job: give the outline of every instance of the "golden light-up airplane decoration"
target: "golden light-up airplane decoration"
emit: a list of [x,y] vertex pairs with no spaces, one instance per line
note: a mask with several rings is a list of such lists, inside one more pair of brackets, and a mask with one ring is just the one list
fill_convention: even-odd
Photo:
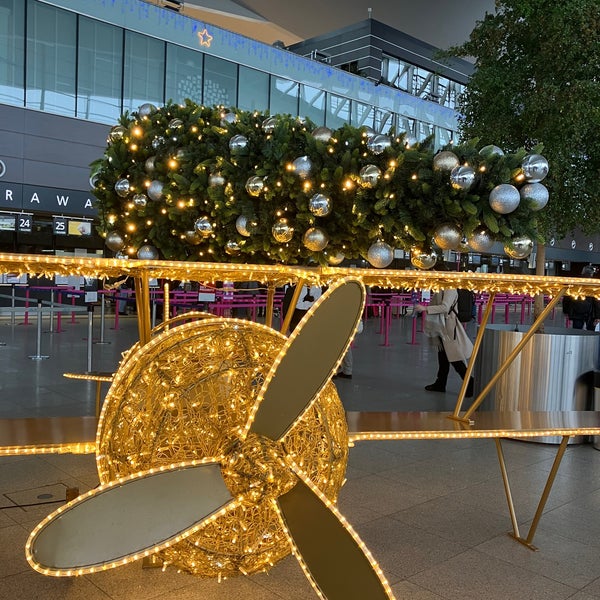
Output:
[[264,571],[292,550],[319,597],[328,600],[389,600],[394,595],[373,557],[333,504],[344,480],[348,451],[348,437],[342,404],[330,379],[340,363],[359,324],[366,296],[361,282],[347,278],[333,285],[315,304],[289,339],[266,326],[235,319],[208,318],[174,327],[132,351],[123,359],[104,404],[97,435],[97,462],[101,485],[50,514],[32,533],[25,549],[31,566],[46,575],[73,576],[112,568],[154,554],[165,564],[200,575],[222,577]]

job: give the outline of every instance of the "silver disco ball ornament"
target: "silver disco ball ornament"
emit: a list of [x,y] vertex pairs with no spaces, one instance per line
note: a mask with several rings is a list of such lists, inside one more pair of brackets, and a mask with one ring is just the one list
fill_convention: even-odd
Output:
[[107,234],[105,241],[106,246],[112,251],[117,252],[122,249],[125,245],[124,239],[120,233],[116,231],[112,231]]
[[99,174],[95,174],[89,177],[89,185],[91,190],[95,189],[97,186],[99,178]]
[[195,221],[194,225],[194,229],[197,233],[199,235],[204,238],[208,237],[213,233],[214,229],[213,225],[207,216],[201,216]]
[[377,133],[374,129],[369,126],[364,126],[363,129],[364,135],[367,139],[368,140],[373,138]]
[[288,223],[287,219],[283,218],[279,218],[272,227],[272,234],[275,240],[280,243],[285,243],[289,242],[292,238],[294,233],[294,228]]
[[228,255],[233,256],[237,256],[241,252],[241,248],[239,243],[233,240],[228,240],[226,243],[225,247],[225,251]]
[[180,128],[183,126],[183,122],[180,118],[176,118],[171,120],[168,124],[168,128],[172,130],[175,130]]
[[245,237],[250,237],[256,228],[257,224],[253,219],[248,217],[245,215],[239,215],[236,220],[235,226],[239,234]]
[[238,118],[236,114],[232,112],[227,112],[222,115],[221,120],[221,126],[223,127],[227,127],[227,125],[231,124],[235,124],[238,120]]
[[229,143],[229,147],[232,152],[240,152],[247,148],[248,144],[248,139],[244,136],[240,134],[236,134],[230,139]]
[[470,189],[475,180],[475,172],[473,168],[468,166],[459,166],[452,169],[450,173],[450,181],[453,188],[466,191]]
[[519,191],[515,186],[508,184],[501,184],[492,189],[489,196],[489,204],[494,211],[500,214],[508,214],[514,211],[519,206],[521,197],[520,196]]
[[433,238],[435,244],[442,250],[455,250],[459,247],[462,237],[462,233],[458,227],[452,224],[442,224],[436,228]]
[[384,268],[391,264],[394,258],[394,250],[390,245],[382,241],[377,241],[369,247],[367,254],[367,260],[374,268]]
[[164,146],[165,141],[164,137],[160,136],[157,136],[152,140],[151,145],[154,150],[155,150],[159,149],[163,144]]
[[433,250],[429,252],[424,251],[420,249],[411,249],[411,264],[417,268],[425,270],[431,269],[436,264],[437,260],[437,254]]
[[385,135],[381,134],[377,134],[367,140],[367,148],[373,153],[377,155],[381,154],[387,149],[391,147],[392,142],[391,138]]
[[265,119],[264,119],[262,123],[262,129],[265,133],[270,134],[273,132],[277,124],[277,119],[274,117],[269,117]]
[[126,133],[127,133],[127,129],[122,126],[118,125],[111,128],[108,137],[108,142],[115,142],[123,138]]
[[345,259],[345,255],[340,251],[334,252],[325,252],[326,257],[329,265],[333,266],[337,266],[341,264]]
[[148,188],[147,193],[148,197],[153,200],[157,201],[161,199],[163,194],[163,189],[164,187],[162,182],[158,180],[153,180]]
[[130,188],[130,181],[124,178],[116,181],[114,188],[117,195],[121,197],[125,197],[129,194]]
[[265,186],[264,181],[261,177],[255,176],[251,176],[246,180],[245,188],[248,194],[257,198],[263,190]]
[[485,146],[480,149],[479,154],[482,156],[498,156],[500,157],[505,155],[502,149],[495,145],[490,144]]
[[525,180],[529,183],[539,183],[547,176],[549,169],[549,165],[547,159],[541,155],[537,154],[525,156],[522,162],[521,166]]
[[184,233],[184,238],[187,243],[191,245],[196,245],[200,244],[202,240],[201,236],[194,230],[189,230]]
[[469,248],[477,252],[486,252],[490,250],[494,242],[488,231],[484,229],[478,229],[471,234],[467,239],[467,243]]
[[144,103],[139,107],[138,112],[139,116],[142,118],[149,118],[153,113],[157,111],[157,107],[150,103]]
[[157,157],[153,156],[146,159],[145,164],[145,168],[146,172],[151,173],[155,170],[156,166],[155,164],[156,158]]
[[504,253],[511,258],[520,260],[528,257],[532,252],[534,244],[532,240],[525,236],[517,236],[504,246]]
[[303,234],[303,243],[306,248],[312,251],[317,252],[324,250],[329,242],[329,237],[323,229],[318,227],[311,227]]
[[316,140],[326,143],[331,139],[333,133],[331,129],[327,127],[318,127],[313,130],[312,135]]
[[327,216],[331,213],[332,207],[331,199],[323,194],[317,193],[312,196],[309,201],[308,206],[309,209],[312,214],[318,217],[323,217]]
[[519,192],[521,200],[527,200],[531,210],[536,211],[543,209],[546,205],[549,199],[549,193],[547,188],[541,183],[527,183],[520,188]]
[[310,175],[312,167],[312,163],[309,157],[305,155],[297,158],[293,161],[292,166],[295,173],[302,179],[307,179]]
[[374,187],[378,183],[381,176],[381,170],[375,165],[370,164],[366,165],[360,169],[359,175],[364,185],[368,187]]
[[459,166],[459,160],[457,156],[452,152],[448,151],[441,151],[434,156],[433,161],[433,169],[437,171],[452,171],[455,167]]
[[225,184],[225,180],[223,176],[222,176],[220,172],[217,172],[213,173],[209,176],[208,181],[210,187],[219,187],[224,185]]
[[137,206],[141,208],[145,207],[147,205],[148,199],[146,195],[144,194],[135,194],[133,197],[133,203]]
[[140,247],[137,252],[137,258],[143,260],[155,260],[159,258],[159,254],[157,249],[153,245],[145,244]]

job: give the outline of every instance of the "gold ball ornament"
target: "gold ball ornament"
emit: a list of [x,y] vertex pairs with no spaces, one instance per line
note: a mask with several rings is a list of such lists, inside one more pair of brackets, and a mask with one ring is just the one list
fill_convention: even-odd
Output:
[[377,134],[372,137],[368,138],[367,143],[367,148],[374,154],[378,155],[383,153],[386,149],[390,148],[392,143],[391,139],[387,136],[382,134]]
[[283,218],[279,218],[272,227],[272,233],[273,237],[277,242],[282,243],[286,243],[290,241],[293,237],[294,232],[294,228],[288,223],[287,219]]
[[313,130],[312,135],[316,140],[326,143],[330,140],[333,134],[332,130],[327,127],[318,127]]
[[532,240],[525,236],[517,236],[504,246],[504,251],[507,256],[514,259],[525,259],[531,254],[534,245]]
[[123,178],[116,181],[114,188],[117,195],[121,197],[125,197],[129,194],[130,188],[130,183],[128,179]]
[[153,180],[148,188],[147,193],[148,197],[155,201],[159,201],[162,197],[164,187],[162,182],[158,180]]
[[127,132],[126,128],[120,125],[118,125],[111,128],[109,132],[108,139],[108,143],[112,143],[116,142],[120,140],[124,137]]
[[196,231],[192,230],[189,230],[184,232],[184,238],[187,243],[191,245],[197,245],[201,243],[202,239],[202,238]]
[[277,120],[276,117],[269,117],[265,119],[264,119],[262,123],[262,129],[265,133],[270,134],[273,132],[277,124]]
[[148,118],[154,113],[157,111],[157,107],[154,105],[150,103],[143,103],[138,109],[138,115],[142,118]]
[[120,233],[116,231],[112,231],[107,234],[105,241],[106,246],[113,252],[117,252],[123,249],[125,245],[124,239]]
[[199,235],[204,238],[208,237],[213,233],[214,229],[213,225],[207,216],[201,216],[195,221],[194,225],[194,229],[197,233]]
[[293,161],[292,166],[293,170],[300,179],[307,179],[310,175],[312,167],[312,162],[308,156],[304,155],[297,158]]
[[147,158],[144,164],[146,172],[151,173],[155,170],[156,166],[156,158],[157,157],[154,156]]
[[520,203],[521,198],[518,190],[515,186],[508,184],[500,184],[493,188],[489,196],[489,204],[494,211],[500,214],[508,214],[516,210]]
[[549,201],[549,193],[547,188],[541,183],[528,183],[519,188],[520,199],[527,201],[530,209],[536,211],[543,209]]
[[324,254],[325,254],[327,258],[328,264],[332,266],[337,266],[341,264],[345,259],[345,255],[340,251],[336,251],[332,252],[327,250]]
[[384,268],[390,265],[394,258],[394,250],[390,245],[383,241],[377,241],[369,247],[367,254],[367,260],[374,268]]
[[308,206],[309,209],[312,214],[318,217],[323,217],[328,216],[331,212],[332,206],[331,199],[323,194],[317,193],[312,196],[309,201]]
[[248,194],[254,197],[258,197],[263,190],[265,186],[263,178],[256,176],[251,176],[246,180],[245,188]]
[[257,226],[257,224],[255,220],[244,215],[239,215],[236,220],[235,226],[239,234],[245,237],[250,237]]
[[215,172],[210,175],[208,181],[210,187],[217,187],[224,186],[225,184],[225,180],[223,176],[222,176],[220,172]]
[[448,151],[441,151],[434,156],[433,161],[433,167],[434,171],[452,171],[454,168],[459,166],[459,160],[457,156],[452,152]]
[[168,128],[172,130],[175,130],[180,128],[183,126],[183,122],[180,118],[176,118],[171,120],[168,124]]
[[303,244],[308,249],[315,252],[319,252],[325,249],[329,242],[329,237],[323,229],[319,227],[311,227],[303,234]]
[[135,194],[133,197],[133,202],[137,207],[142,208],[146,206],[148,201],[147,195],[143,194]]
[[[207,319],[182,325],[160,335],[125,358],[104,402],[98,435],[97,463],[100,481],[105,483],[136,472],[186,461],[226,456],[222,475],[234,495],[242,495],[244,499],[241,505],[205,524],[198,532],[158,553],[157,557],[175,568],[205,577],[227,577],[264,571],[289,554],[291,548],[271,499],[293,487],[294,479],[287,470],[262,470],[263,456],[283,456],[290,454],[316,486],[329,500],[334,502],[344,480],[348,454],[348,436],[343,407],[333,383],[328,382],[311,406],[279,442],[251,434],[242,445],[238,435],[248,420],[263,381],[287,339],[273,329],[252,322],[226,319]],[[165,519],[171,508],[165,505]]]
[[487,230],[481,228],[474,231],[467,239],[468,246],[473,250],[477,252],[486,252],[491,249],[494,241],[490,234]]
[[229,144],[230,151],[234,153],[241,152],[247,148],[248,144],[248,139],[244,136],[240,134],[236,134],[230,139]]
[[459,247],[462,237],[462,233],[458,227],[452,224],[442,224],[436,228],[433,238],[435,244],[442,250],[455,250]]
[[138,249],[137,254],[137,258],[143,260],[155,260],[159,258],[159,254],[157,248],[149,244],[145,244]]
[[231,256],[235,256],[239,255],[241,251],[241,247],[239,243],[237,241],[233,240],[227,240],[225,247],[225,253]]
[[413,248],[415,249],[411,249],[411,264],[416,267],[423,270],[427,270],[432,268],[436,264],[437,260],[437,254],[432,250],[428,252],[424,251],[421,249]]
[[475,180],[475,172],[473,168],[468,166],[459,166],[452,169],[450,173],[450,179],[452,187],[455,189],[466,191],[470,189]]
[[381,170],[375,165],[370,164],[364,166],[360,169],[359,176],[363,184],[367,187],[372,187],[376,186],[380,179],[381,175]]

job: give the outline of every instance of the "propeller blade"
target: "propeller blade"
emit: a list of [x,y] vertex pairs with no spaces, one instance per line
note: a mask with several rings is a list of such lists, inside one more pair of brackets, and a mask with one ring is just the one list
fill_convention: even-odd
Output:
[[364,287],[360,281],[346,279],[331,287],[313,306],[286,342],[265,380],[259,393],[246,430],[269,437],[276,440],[281,438],[310,404],[313,399],[324,386],[343,357],[357,328],[363,310],[365,294]]
[[115,567],[150,554],[179,541],[196,530],[208,517],[225,511],[233,499],[222,478],[219,464],[213,461],[182,463],[166,470],[150,470],[98,487],[54,512],[37,526],[31,534],[26,547],[27,559],[33,568],[47,575],[77,575]]
[[296,554],[309,579],[327,600],[393,600],[394,596],[381,570],[361,540],[337,509],[306,479],[302,477],[292,489],[277,499],[284,524],[292,538]]

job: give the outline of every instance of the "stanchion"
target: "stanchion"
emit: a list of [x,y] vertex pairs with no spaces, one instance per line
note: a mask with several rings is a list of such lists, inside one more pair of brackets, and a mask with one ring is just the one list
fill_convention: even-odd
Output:
[[54,291],[52,288],[50,291],[50,311],[49,316],[50,314],[49,327],[49,333],[54,333]]
[[98,344],[110,344],[110,341],[105,341],[104,337],[105,333],[105,300],[104,295],[100,295],[101,303],[101,312],[100,335],[100,339],[93,343]]
[[[59,333],[63,330],[61,329],[62,319],[62,310],[59,309],[58,313],[57,314],[57,333]],[[58,291],[58,300],[59,308],[62,304],[62,292]]]
[[49,355],[41,355],[41,346],[42,324],[42,301],[43,300],[39,299],[37,305],[37,332],[36,353],[35,355],[31,355],[27,358],[34,360],[44,360],[49,358]]
[[[76,323],[75,316],[75,312],[74,309],[71,313],[71,323],[74,324]],[[71,302],[73,309],[75,306],[75,294],[72,293],[71,296]]]
[[92,362],[93,330],[93,305],[88,303],[88,326],[87,349],[87,371],[88,373],[92,371]]
[[[25,304],[25,308],[28,309],[29,307],[29,288],[27,288],[25,294],[25,299],[26,297]],[[24,316],[24,320],[22,324],[24,325],[28,325],[29,323],[29,312],[30,311],[26,310]]]
[[12,288],[11,293],[11,326],[14,327],[15,325],[15,284],[12,284],[11,287]]

